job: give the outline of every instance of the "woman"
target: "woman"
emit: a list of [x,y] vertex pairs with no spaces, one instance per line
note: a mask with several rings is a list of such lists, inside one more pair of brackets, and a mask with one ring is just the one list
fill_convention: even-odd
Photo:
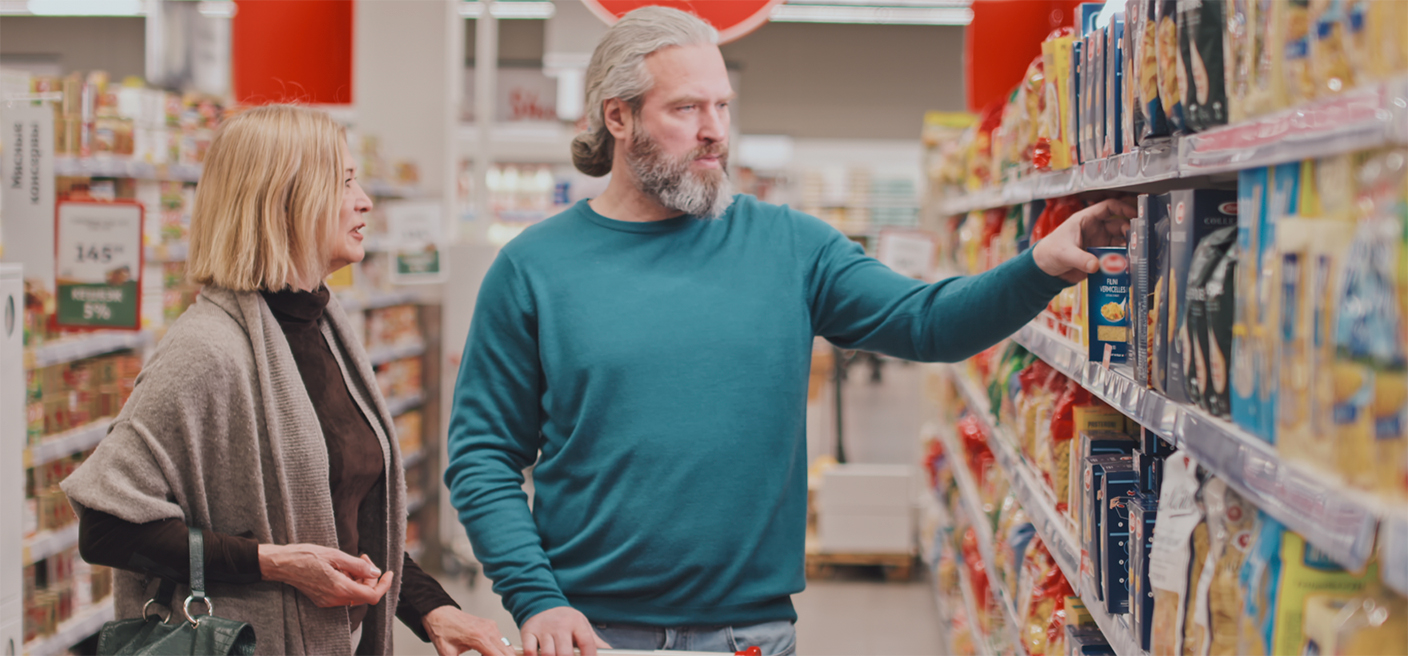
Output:
[[[134,392],[93,456],[62,484],[80,516],[80,553],[89,562],[118,568],[115,584],[117,617],[138,617],[161,577],[185,584],[189,576],[188,526],[204,528],[207,589],[218,615],[252,623],[261,653],[317,654],[392,653],[392,617],[399,617],[443,656],[475,650],[488,654],[513,654],[493,622],[465,614],[405,553],[405,495],[402,464],[390,417],[365,353],[338,304],[321,282],[328,273],[364,258],[361,230],[372,204],[359,185],[342,128],[323,112],[290,106],[264,106],[226,120],[210,146],[195,203],[188,268],[192,280],[205,286],[196,302],[171,328],[140,375]],[[187,593],[179,588],[170,608],[177,609]]]

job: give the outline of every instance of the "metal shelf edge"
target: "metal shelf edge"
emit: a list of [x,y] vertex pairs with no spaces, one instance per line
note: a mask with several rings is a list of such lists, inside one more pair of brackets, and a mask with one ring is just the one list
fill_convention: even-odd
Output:
[[33,359],[27,357],[35,368],[40,368],[72,362],[124,350],[142,348],[150,344],[153,336],[149,330],[126,332],[100,332],[81,337],[66,337],[30,349]]
[[63,653],[71,648],[76,643],[98,632],[103,624],[114,619],[115,613],[112,596],[108,596],[103,600],[99,601],[79,615],[71,618],[63,623],[54,634],[32,640],[23,646],[22,653],[31,656],[48,656]]
[[26,467],[39,466],[95,446],[105,437],[113,421],[113,417],[106,417],[48,438],[39,444],[29,447],[25,459]]

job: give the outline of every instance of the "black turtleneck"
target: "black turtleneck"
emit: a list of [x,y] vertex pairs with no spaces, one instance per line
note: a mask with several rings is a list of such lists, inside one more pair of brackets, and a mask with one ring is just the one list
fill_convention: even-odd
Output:
[[[320,324],[330,297],[327,287],[312,292],[290,291],[262,293],[265,300],[283,330],[320,423],[326,441],[329,458],[329,481],[339,546],[346,554],[359,555],[358,511],[369,493],[385,476],[382,450],[373,428],[353,398]],[[177,518],[138,525],[99,511],[85,511],[80,527],[80,551],[88,562],[166,577],[185,583],[189,579],[187,525]],[[250,537],[206,533],[206,577],[213,581],[244,583],[261,581],[256,541]],[[458,606],[433,577],[428,576],[407,554],[404,561],[397,616],[424,641],[423,615],[444,605]],[[353,628],[359,627],[367,612],[366,605],[349,608]]]

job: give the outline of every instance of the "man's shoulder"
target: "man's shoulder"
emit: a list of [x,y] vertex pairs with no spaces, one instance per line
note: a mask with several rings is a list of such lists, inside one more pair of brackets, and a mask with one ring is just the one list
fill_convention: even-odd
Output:
[[581,211],[578,205],[574,205],[541,221],[528,226],[501,248],[501,253],[514,258],[530,258],[542,253],[550,253],[562,245],[572,243],[578,239],[585,222],[580,215]]
[[749,223],[751,227],[773,230],[779,230],[798,237],[804,241],[823,240],[829,239],[837,233],[837,229],[817,217],[787,205],[769,203],[747,194],[737,194],[730,210],[732,220]]

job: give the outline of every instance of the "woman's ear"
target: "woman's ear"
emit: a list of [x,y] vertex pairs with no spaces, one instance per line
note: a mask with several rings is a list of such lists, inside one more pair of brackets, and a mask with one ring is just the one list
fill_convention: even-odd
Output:
[[617,142],[624,141],[631,129],[630,121],[634,118],[631,114],[629,107],[621,98],[611,98],[604,101],[604,124]]

